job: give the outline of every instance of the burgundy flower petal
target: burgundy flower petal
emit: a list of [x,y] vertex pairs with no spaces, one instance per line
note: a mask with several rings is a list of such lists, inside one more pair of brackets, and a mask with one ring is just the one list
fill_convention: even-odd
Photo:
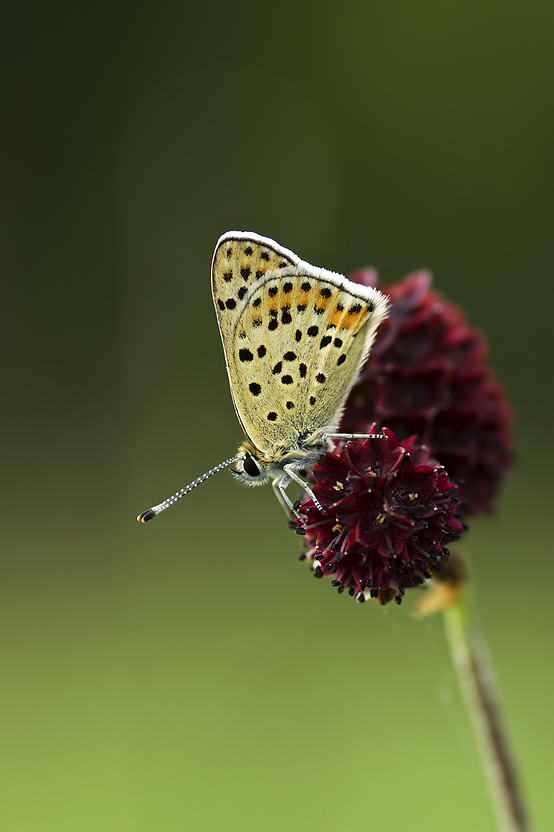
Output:
[[[344,432],[366,433],[374,420],[391,428],[401,441],[415,435],[419,443],[429,446],[432,456],[448,469],[450,477],[460,485],[459,494],[467,514],[493,511],[497,489],[512,459],[512,442],[510,434],[512,415],[503,388],[494,377],[487,361],[488,345],[481,333],[468,325],[462,309],[429,288],[431,279],[428,272],[417,272],[388,287],[381,287],[391,298],[390,316],[380,326],[369,359],[349,397],[341,425]],[[351,275],[350,279],[368,285],[376,285],[378,281],[374,270],[361,270]]]

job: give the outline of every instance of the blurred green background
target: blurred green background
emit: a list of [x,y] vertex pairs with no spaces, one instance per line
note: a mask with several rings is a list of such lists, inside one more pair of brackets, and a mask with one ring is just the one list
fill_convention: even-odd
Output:
[[3,44],[2,214],[3,288],[3,552],[0,611],[2,728],[0,826],[11,832],[140,832],[186,830],[492,830],[494,822],[470,731],[451,668],[440,619],[415,620],[409,600],[402,608],[358,605],[309,573],[270,489],[242,489],[224,472],[147,527],[133,518],[233,453],[241,436],[232,407],[209,287],[209,265],[216,238],[227,229],[247,229],[273,237],[308,261],[343,273],[371,263],[389,283],[421,265],[433,269],[435,286],[466,307],[471,321],[487,331],[493,363],[517,411],[518,458],[494,517],[474,522],[465,547],[526,791],[540,830],[554,827],[551,781],[552,637],[550,511],[553,189],[553,6],[551,2],[350,2],[74,4],[62,2],[11,6]]

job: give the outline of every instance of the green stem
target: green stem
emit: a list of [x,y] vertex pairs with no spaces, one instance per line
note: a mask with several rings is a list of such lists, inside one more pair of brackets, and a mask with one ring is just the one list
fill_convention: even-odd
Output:
[[486,774],[500,832],[529,832],[531,828],[521,793],[513,758],[509,747],[498,700],[494,676],[488,654],[483,644],[471,644],[468,638],[461,603],[456,603],[444,609],[447,634],[454,665],[472,724]]

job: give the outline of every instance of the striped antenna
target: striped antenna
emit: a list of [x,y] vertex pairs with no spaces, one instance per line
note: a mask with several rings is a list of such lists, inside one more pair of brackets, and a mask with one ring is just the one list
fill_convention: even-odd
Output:
[[144,523],[151,519],[163,511],[171,506],[199,485],[212,476],[227,467],[238,461],[247,458],[242,455],[229,459],[215,467],[161,503],[152,507],[138,515],[137,520]]

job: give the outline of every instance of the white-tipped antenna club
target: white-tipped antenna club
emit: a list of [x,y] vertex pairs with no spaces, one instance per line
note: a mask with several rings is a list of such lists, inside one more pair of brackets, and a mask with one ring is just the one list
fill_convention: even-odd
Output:
[[245,457],[241,455],[231,458],[220,464],[192,482],[184,488],[177,492],[172,496],[161,503],[150,508],[137,516],[137,520],[144,523],[151,519],[163,511],[171,506],[199,485],[212,476],[220,471]]

